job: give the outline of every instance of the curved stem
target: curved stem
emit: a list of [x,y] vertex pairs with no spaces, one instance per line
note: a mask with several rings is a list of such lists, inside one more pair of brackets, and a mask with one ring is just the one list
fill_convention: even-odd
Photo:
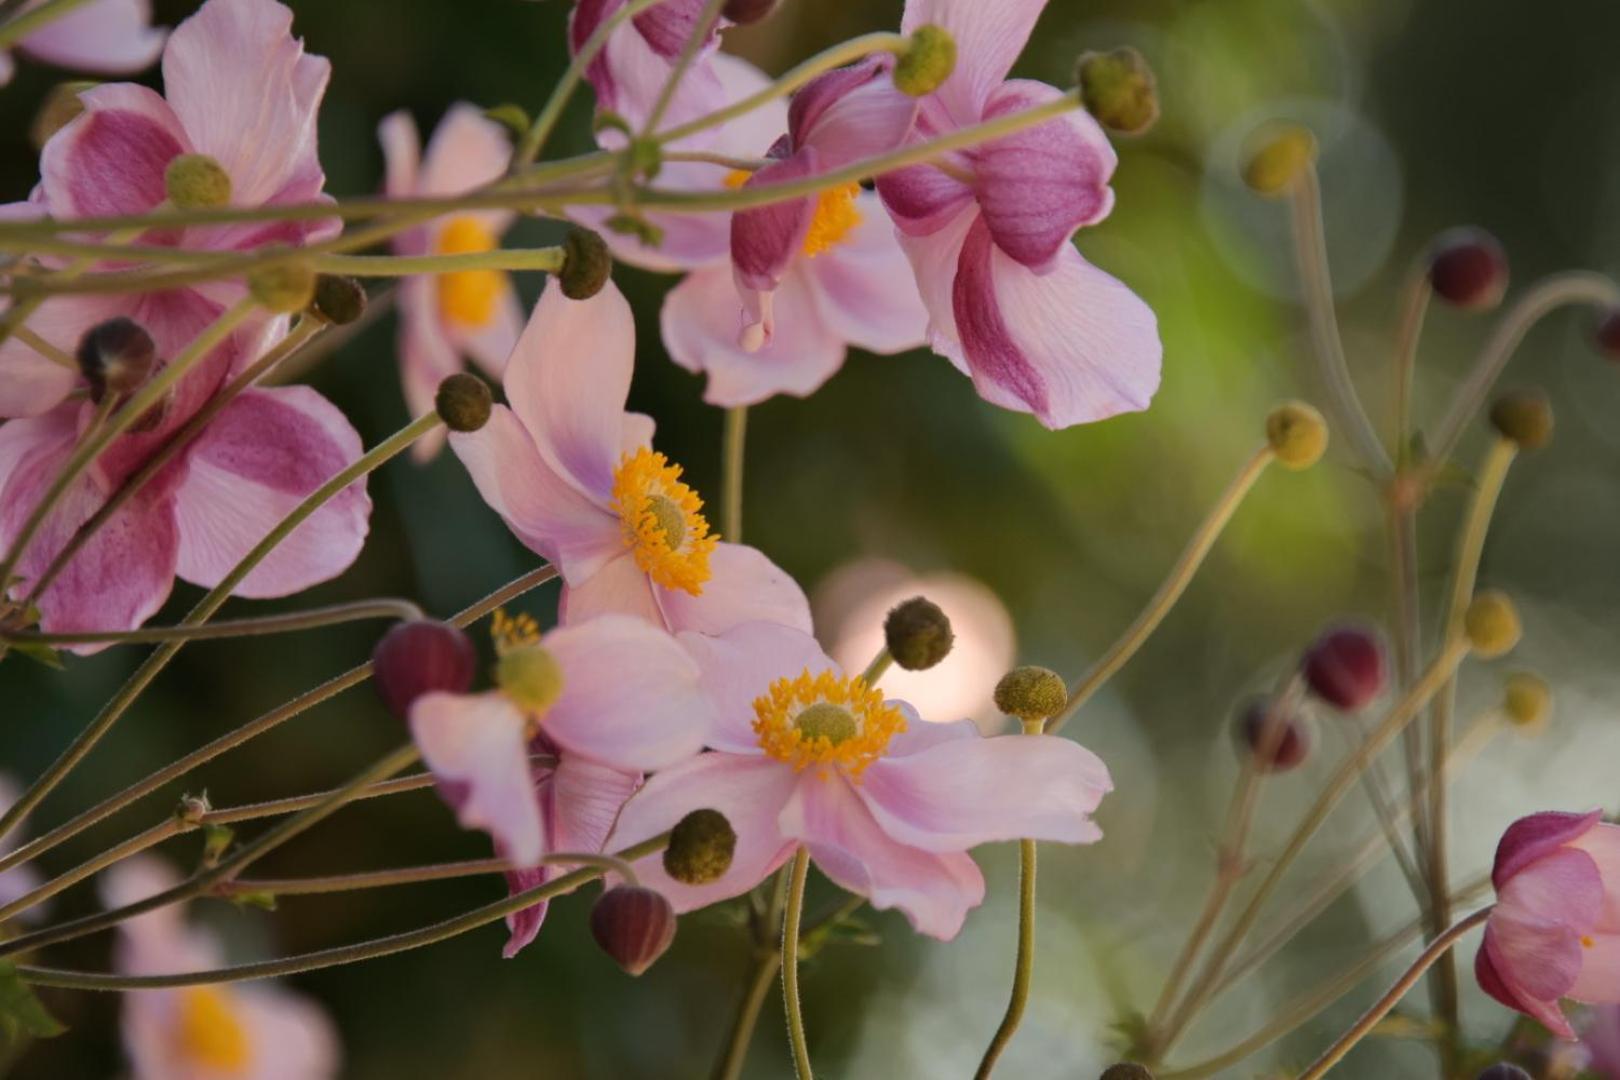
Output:
[[0,641],[49,645],[100,643],[149,643],[221,639],[293,632],[359,620],[386,618],[405,620],[420,619],[424,615],[417,605],[405,599],[385,598],[359,601],[273,615],[222,621],[198,626],[143,627],[132,631],[65,633],[0,632]]
[[[205,985],[291,975],[371,959],[436,943],[503,919],[508,915],[570,891],[602,875],[600,868],[586,867],[561,876],[546,883],[428,927],[362,943],[317,951],[292,957],[211,970],[173,974],[137,976],[79,972],[20,966],[15,970],[28,984],[83,990],[120,990]],[[664,849],[670,839],[666,833],[615,853],[629,863]]]
[[1411,434],[1412,399],[1417,350],[1430,300],[1433,294],[1429,276],[1427,260],[1419,260],[1409,272],[1402,294],[1403,298],[1394,345],[1393,373],[1395,393],[1393,444],[1390,451],[1398,469],[1407,464]]
[[1065,708],[1045,724],[1047,733],[1056,733],[1084,703],[1135,654],[1177,602],[1226,525],[1274,455],[1268,444],[1256,451],[1216,502],[1172,568],[1169,575],[1136,619],[1084,677],[1071,686]]
[[393,277],[423,274],[440,274],[482,270],[559,272],[562,268],[564,253],[562,247],[545,247],[534,249],[497,249],[490,251],[412,256],[327,254],[311,259],[316,271],[360,277]]
[[796,852],[792,864],[782,934],[782,977],[786,1018],[797,1080],[814,1080],[803,1023],[798,980],[798,962],[800,927],[805,888],[810,856],[808,849],[801,846]]
[[750,980],[740,1004],[722,1055],[713,1072],[713,1080],[737,1080],[741,1075],[762,1007],[781,965],[781,953],[775,948],[757,950]]
[[[518,868],[511,862],[500,857],[430,865],[290,879],[241,879],[223,882],[212,890],[213,894],[226,898],[246,894],[266,894],[274,896],[311,895],[356,891],[507,872]],[[556,852],[545,854],[537,865],[594,867],[603,874],[613,873],[623,877],[629,885],[637,885],[638,881],[630,864],[612,855],[586,852]]]
[[1010,1043],[1020,1024],[1027,1005],[1033,968],[1035,940],[1035,898],[1037,863],[1036,841],[1024,838],[1020,843],[1020,880],[1018,933],[1013,986],[1005,1014],[982,1058],[975,1075],[976,1080],[988,1080],[1001,1054]]
[[723,433],[722,454],[722,536],[731,543],[742,543],[743,524],[742,515],[745,447],[748,412],[747,406],[736,406],[726,409]]
[[1437,937],[1385,994],[1347,1031],[1299,1076],[1299,1080],[1319,1080],[1387,1015],[1430,966],[1449,951],[1461,937],[1485,921],[1495,905],[1488,905],[1459,921]]

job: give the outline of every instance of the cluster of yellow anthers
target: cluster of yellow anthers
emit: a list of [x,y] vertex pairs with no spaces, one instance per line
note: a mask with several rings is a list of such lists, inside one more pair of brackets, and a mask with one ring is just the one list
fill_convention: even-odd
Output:
[[885,752],[892,737],[906,729],[905,717],[897,707],[886,704],[881,693],[859,677],[850,678],[828,671],[813,676],[807,668],[799,676],[778,678],[754,704],[756,718],[752,726],[765,753],[800,770],[812,765],[840,765],[854,778]]
[[537,644],[541,637],[539,625],[533,617],[525,613],[520,613],[515,616],[508,615],[504,609],[497,609],[493,614],[490,633],[498,655],[504,655],[516,649]]
[[[863,219],[855,204],[861,188],[857,182],[828,188],[818,195],[815,209],[802,246],[803,255],[812,258],[838,245]],[[752,175],[744,170],[734,170],[725,177],[725,186],[735,189],[742,187]]]
[[[446,320],[470,328],[483,328],[491,322],[506,282],[506,276],[498,270],[477,269],[450,272],[436,277],[440,312]],[[463,215],[451,219],[441,230],[435,243],[435,253],[442,255],[480,254],[495,250],[499,242],[487,225],[476,216]]]
[[220,1075],[242,1073],[252,1061],[252,1047],[230,991],[216,986],[194,986],[181,990],[178,1010],[176,1040],[182,1057]]
[[710,577],[709,559],[720,538],[710,535],[708,523],[702,514],[703,501],[689,486],[680,481],[681,467],[670,464],[665,456],[644,447],[624,456],[615,472],[611,505],[619,515],[626,544],[632,549],[636,565],[659,585],[699,596]]

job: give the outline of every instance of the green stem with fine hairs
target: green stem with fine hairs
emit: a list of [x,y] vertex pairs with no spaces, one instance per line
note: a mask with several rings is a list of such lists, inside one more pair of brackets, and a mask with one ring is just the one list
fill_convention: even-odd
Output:
[[[287,879],[241,879],[219,883],[212,893],[226,898],[253,894],[277,896],[312,895],[356,891],[507,872],[521,868],[507,859],[492,858],[449,863]],[[612,855],[588,852],[554,852],[543,855],[536,865],[553,866],[588,866],[620,876],[631,886],[637,886],[639,881],[631,864]]]
[[808,849],[801,846],[797,850],[792,861],[782,935],[782,977],[786,1018],[797,1080],[814,1080],[804,1028],[798,978],[799,947],[803,902],[810,857]]
[[[1020,839],[1019,914],[1013,985],[1005,1014],[982,1058],[975,1075],[976,1080],[989,1080],[999,1058],[1009,1044],[1021,1023],[1029,999],[1035,948],[1037,845],[1035,839]],[[1024,734],[1039,735],[1043,729],[1042,720],[1024,721]]]
[[316,271],[358,277],[395,277],[422,274],[441,274],[485,270],[559,272],[563,267],[564,253],[562,247],[544,247],[535,249],[495,249],[491,251],[412,256],[327,254],[314,257],[311,261]]
[[734,406],[725,411],[722,448],[722,520],[721,535],[731,543],[741,543],[743,531],[742,515],[745,447],[748,411],[747,406]]
[[360,620],[386,618],[407,620],[423,618],[422,610],[409,600],[385,598],[340,604],[274,615],[223,621],[197,626],[144,627],[131,631],[85,632],[65,633],[0,632],[0,641],[18,644],[64,645],[98,643],[117,643],[121,644],[211,640],[294,632]]

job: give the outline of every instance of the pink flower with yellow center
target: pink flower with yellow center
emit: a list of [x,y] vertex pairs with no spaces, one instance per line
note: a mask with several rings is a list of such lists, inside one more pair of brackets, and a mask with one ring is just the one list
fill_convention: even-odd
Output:
[[568,300],[555,280],[549,282],[506,366],[503,382],[509,406],[496,406],[482,430],[450,434],[450,443],[484,497],[523,543],[556,565],[563,580],[562,611],[565,625],[606,613],[632,614],[672,631],[688,629],[713,634],[747,621],[772,621],[809,629],[808,602],[795,582],[753,548],[723,542],[711,532],[699,495],[684,481],[681,469],[651,447],[652,419],[624,410],[634,364],[634,322],[627,302],[611,282],[590,300]]
[[971,722],[923,723],[908,706],[845,674],[807,634],[787,627],[753,624],[713,638],[683,633],[681,641],[696,658],[719,715],[708,753],[654,775],[624,807],[608,845],[611,851],[658,834],[695,809],[709,807],[724,813],[738,836],[731,866],[721,879],[696,887],[670,879],[656,857],[635,865],[644,882],[663,891],[678,911],[688,911],[743,893],[784,863],[801,844],[831,880],[880,908],[899,907],[919,932],[949,940],[984,895],[984,881],[968,850],[982,843],[1025,838],[1089,844],[1102,836],[1089,816],[1112,786],[1106,767],[1093,754],[1069,740],[1043,735],[981,736]]
[[[413,416],[431,410],[439,382],[462,368],[462,356],[469,356],[492,377],[499,377],[522,328],[522,307],[507,273],[494,270],[471,270],[410,277],[400,286],[398,345],[405,399]],[[444,115],[423,154],[415,122],[402,110],[384,118],[378,130],[386,161],[386,193],[391,197],[454,196],[488,184],[504,175],[512,150],[504,128],[488,119],[474,106],[459,102]],[[460,255],[494,251],[515,216],[510,210],[462,212],[403,233],[393,241],[399,255]],[[432,457],[444,445],[442,432],[416,442],[412,452],[419,461]]]
[[[95,0],[55,18],[23,39],[16,48],[27,57],[72,70],[101,75],[134,74],[151,65],[162,51],[166,33],[151,26],[151,0]],[[0,50],[0,86],[8,82],[14,72],[10,55]],[[18,13],[40,6],[45,0],[27,0]]]
[[[311,1000],[268,983],[210,985],[131,991],[123,995],[122,1033],[134,1080],[321,1080],[339,1075],[340,1055],[337,1034],[328,1016]],[[113,960],[118,971],[132,975],[167,974],[220,967],[225,959],[212,935],[186,924],[182,907],[169,905],[121,923]],[[102,894],[109,908],[137,902],[173,886],[179,880],[167,864],[148,856],[136,856],[108,870]]]

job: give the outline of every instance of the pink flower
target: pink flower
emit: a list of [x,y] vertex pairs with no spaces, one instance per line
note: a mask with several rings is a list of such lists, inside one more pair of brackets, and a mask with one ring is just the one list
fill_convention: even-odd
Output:
[[611,283],[590,300],[568,300],[555,280],[549,281],[508,363],[503,381],[510,408],[496,405],[486,425],[475,433],[450,435],[450,442],[484,497],[523,543],[556,565],[565,583],[562,598],[564,624],[611,612],[632,614],[670,629],[718,633],[749,620],[778,622],[809,629],[809,604],[796,583],[753,548],[720,542],[710,531],[699,497],[681,478],[681,470],[651,448],[652,419],[624,411],[634,360],[634,326],[628,303]]
[[[713,726],[713,708],[703,689],[696,664],[670,635],[627,616],[605,616],[534,639],[512,635],[500,641],[499,690],[468,696],[435,691],[416,700],[409,713],[413,737],[463,827],[487,830],[501,856],[526,869],[508,876],[513,893],[537,885],[559,870],[554,866],[538,867],[543,854],[561,851],[600,851],[621,804],[634,792],[644,771],[669,766],[698,752]],[[533,940],[546,911],[543,903],[509,918],[508,958]]]
[[726,815],[738,835],[731,867],[708,886],[687,886],[668,877],[656,857],[636,865],[647,884],[662,889],[678,911],[690,911],[749,890],[805,844],[821,870],[843,889],[868,897],[876,908],[900,907],[918,931],[949,940],[984,896],[984,881],[967,850],[982,843],[1023,837],[1083,844],[1101,837],[1089,815],[1112,785],[1103,762],[1079,745],[1057,737],[1016,735],[983,738],[971,722],[923,724],[904,702],[888,701],[860,680],[846,677],[809,636],[791,628],[755,624],[712,639],[682,634],[682,641],[697,659],[720,716],[707,753],[656,775],[626,804],[607,847],[614,850],[656,835],[696,808],[711,807]]
[[[203,985],[168,989],[134,990],[123,995],[122,1031],[135,1080],[321,1080],[339,1075],[340,1053],[336,1031],[327,1015],[313,1001],[269,983]],[[207,932],[187,925],[181,907],[170,905],[121,923],[113,958],[118,972],[135,975],[166,974],[219,967],[223,959],[217,941]],[[104,901],[110,908],[138,901],[173,886],[178,880],[166,864],[148,856],[136,856],[109,869],[104,888]]]
[[[1079,109],[1061,118],[947,157],[941,165],[918,165],[879,177],[878,190],[896,222],[931,319],[929,334],[932,347],[972,377],[979,394],[996,405],[1032,413],[1048,428],[1060,428],[1146,408],[1159,382],[1161,347],[1153,313],[1126,286],[1084,261],[1069,240],[1076,228],[1102,221],[1114,203],[1109,181],[1117,159],[1100,127]],[[907,0],[902,27],[907,32],[930,22],[950,31],[958,48],[952,75],[922,103],[914,138],[930,138],[1053,100],[1061,91],[1039,82],[1005,79],[1047,0]]]
[[[26,36],[17,47],[27,56],[61,67],[96,74],[132,74],[152,65],[162,50],[166,32],[151,27],[151,0],[95,0],[55,18]],[[0,86],[10,81],[13,66],[10,56],[0,51]],[[45,0],[28,0],[18,13],[40,6]]]
[[[598,109],[614,112],[636,130],[643,128],[653,105],[696,26],[705,4],[704,0],[664,0],[625,23],[610,35],[605,46],[586,69],[586,77],[597,94]],[[699,60],[688,69],[676,91],[661,127],[673,126],[709,111],[704,106],[712,97],[715,75],[703,61],[718,46],[718,31],[729,24],[722,19],[706,38]],[[597,28],[626,4],[627,0],[578,0],[570,18],[569,37],[570,53],[576,55]]]
[[[522,310],[508,274],[490,269],[408,277],[399,291],[399,350],[405,398],[413,416],[432,410],[438,383],[461,369],[463,355],[472,357],[493,377],[499,376],[522,328]],[[504,175],[512,150],[504,128],[485,118],[478,108],[462,103],[452,106],[441,121],[422,158],[416,126],[409,113],[400,110],[386,117],[378,129],[387,164],[386,192],[390,197],[453,196],[480,187]],[[399,255],[462,254],[493,251],[515,215],[509,210],[459,213],[397,236],[392,246]],[[418,461],[433,457],[443,445],[443,432],[418,441],[412,450]]]
[[1476,976],[1482,988],[1503,1004],[1532,1016],[1561,1038],[1574,1039],[1576,1035],[1560,1009],[1559,999],[1567,997],[1586,1003],[1620,1004],[1620,826],[1602,823],[1598,810],[1585,814],[1543,812],[1520,819],[1508,828],[1498,845],[1492,877],[1498,900],[1486,923],[1484,938],[1476,957]]
[[1581,1038],[1586,1058],[1585,1067],[1602,1080],[1620,1080],[1620,1006],[1608,1005],[1591,1010],[1581,1033]]
[[[185,448],[91,536],[37,601],[46,632],[125,630],[139,626],[162,606],[176,577],[213,588],[297,503],[361,455],[361,440],[338,410],[308,386],[247,389],[225,406]],[[20,561],[10,595],[21,600],[77,530],[215,394],[228,376],[259,355],[263,334],[244,331],[234,335],[179,381],[168,401],[109,446],[58,503]],[[339,574],[356,558],[367,533],[370,505],[362,480],[328,501],[253,570],[234,592],[252,598],[288,595]],[[8,551],[74,448],[97,406],[87,401],[64,403],[46,414],[0,425],[0,551]],[[157,343],[158,356],[171,357],[205,327],[207,311],[185,293],[140,295],[136,312]],[[84,645],[72,650],[89,654],[102,646]]]
[[[166,98],[134,83],[100,85],[79,95],[86,111],[54,135],[41,154],[42,179],[29,201],[55,219],[151,212],[167,199],[165,170],[174,157],[192,152],[212,157],[231,178],[231,205],[242,207],[308,202],[320,198],[325,181],[316,149],[316,115],[331,69],[325,58],[304,55],[302,43],[290,35],[291,11],[272,0],[211,0],[173,31],[162,55]],[[55,364],[14,336],[0,345],[0,416],[37,416],[59,403],[78,382],[77,371]],[[198,250],[247,251],[271,244],[298,244],[336,234],[339,222],[327,220],[189,227],[144,235],[139,242]],[[66,295],[49,299],[28,321],[29,329],[71,355],[85,330],[116,315],[130,315],[149,299],[136,293]],[[240,281],[222,281],[174,291],[161,301],[168,307],[185,306],[210,317],[244,294]]]

